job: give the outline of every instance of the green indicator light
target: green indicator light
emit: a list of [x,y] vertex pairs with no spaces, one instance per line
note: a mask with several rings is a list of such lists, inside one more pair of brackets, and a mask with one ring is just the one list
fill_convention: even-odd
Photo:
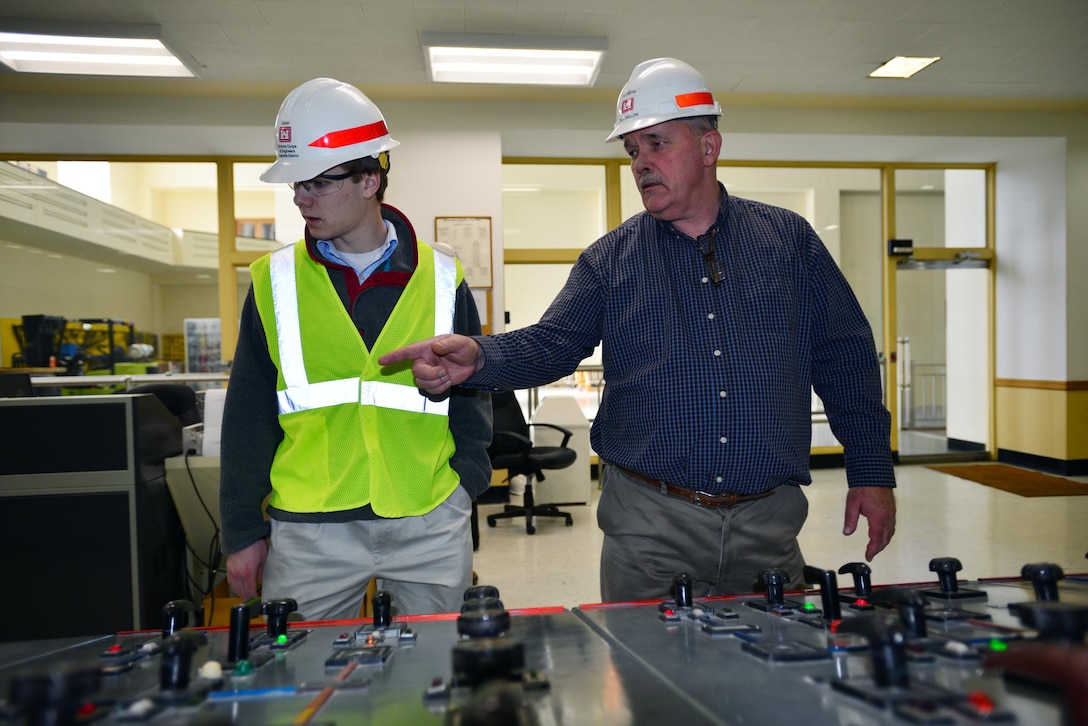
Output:
[[1006,651],[1008,647],[1005,642],[997,639],[990,640],[990,650],[999,652]]
[[811,610],[809,611],[816,609],[815,605],[811,603],[805,603],[804,606],[803,606],[805,610]]
[[253,666],[251,662],[247,660],[242,660],[237,662],[234,669],[234,676],[245,676],[250,675],[253,671]]
[[287,636],[284,634],[280,634],[277,638],[277,643],[279,644],[283,644],[287,642],[288,640]]

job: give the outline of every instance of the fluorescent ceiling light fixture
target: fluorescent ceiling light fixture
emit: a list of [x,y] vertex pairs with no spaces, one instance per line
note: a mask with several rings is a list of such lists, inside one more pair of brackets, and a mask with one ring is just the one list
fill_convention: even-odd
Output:
[[940,57],[918,57],[896,56],[870,73],[869,78],[897,78],[904,79],[909,78],[925,68],[940,60]]
[[40,73],[109,76],[195,77],[195,72],[162,42],[159,26],[103,23],[76,23],[37,21],[0,20],[0,62],[20,73]]
[[527,85],[592,86],[597,78],[607,45],[607,39],[602,37],[542,36],[491,34],[423,33],[422,38],[425,63],[430,80],[437,83],[465,83]]

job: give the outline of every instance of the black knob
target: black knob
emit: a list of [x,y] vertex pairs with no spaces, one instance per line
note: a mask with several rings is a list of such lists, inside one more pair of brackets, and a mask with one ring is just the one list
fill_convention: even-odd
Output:
[[1064,573],[1061,567],[1056,564],[1048,563],[1025,564],[1021,571],[1021,577],[1032,582],[1037,601],[1059,601],[1057,583],[1064,578]]
[[389,627],[392,622],[392,596],[388,591],[382,590],[377,591],[372,599],[373,613],[373,625],[375,629],[380,629]]
[[176,600],[167,603],[163,609],[163,623],[162,638],[165,639],[174,633],[188,626],[189,622],[189,614],[195,612],[195,607],[193,603],[187,600]]
[[673,579],[673,589],[676,603],[678,607],[691,607],[693,603],[693,585],[691,577],[686,573],[677,573]]
[[286,599],[265,601],[262,606],[262,611],[266,618],[268,635],[274,639],[286,634],[288,629],[288,618],[289,614],[298,610],[297,602],[293,599],[287,597]]
[[496,587],[489,585],[477,585],[466,589],[463,596],[463,601],[497,598],[501,597],[499,591]]
[[26,714],[28,726],[70,726],[76,724],[78,708],[86,697],[99,689],[101,682],[101,673],[97,667],[81,667],[65,665],[46,673],[30,673],[13,678],[10,687],[10,701]]
[[783,571],[776,569],[768,569],[760,573],[760,579],[766,587],[766,598],[768,603],[772,605],[781,605],[784,601],[784,585],[790,582],[789,576]]
[[234,663],[247,658],[249,651],[250,636],[249,629],[250,621],[261,612],[261,600],[255,597],[231,608],[230,627],[228,638],[228,663]]
[[854,587],[855,595],[862,598],[868,598],[871,594],[871,569],[866,563],[858,562],[853,562],[842,565],[838,571],[839,575],[848,573],[852,575]]
[[909,686],[909,676],[906,664],[906,636],[901,626],[896,622],[886,621],[881,615],[871,614],[862,614],[841,621],[836,633],[857,634],[865,637],[869,644],[873,668],[873,680],[879,688],[895,687],[905,688]]
[[962,564],[958,559],[949,557],[931,559],[929,566],[929,571],[937,572],[941,591],[945,593],[949,593],[958,591],[958,585],[956,573],[962,570]]
[[510,629],[511,617],[499,599],[490,599],[463,603],[460,615],[457,620],[457,631],[460,636],[470,638],[497,638],[507,633]]
[[1036,630],[1041,640],[1083,645],[1088,626],[1088,605],[1084,605],[1054,601],[1043,601],[1032,603],[1024,603],[1015,611],[1024,626]]
[[163,691],[174,691],[185,690],[189,685],[191,674],[192,656],[199,647],[207,642],[207,635],[202,631],[186,631],[169,636],[164,642],[160,657],[160,686]]
[[807,584],[819,584],[823,611],[825,620],[832,621],[842,618],[838,589],[837,578],[835,572],[831,570],[824,570],[806,565],[803,570],[804,579]]

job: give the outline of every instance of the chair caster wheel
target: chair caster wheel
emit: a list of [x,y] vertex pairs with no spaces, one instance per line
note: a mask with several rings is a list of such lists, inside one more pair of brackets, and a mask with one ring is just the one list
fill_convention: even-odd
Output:
[[531,535],[535,534],[536,530],[535,526],[530,525],[526,527],[527,534]]
[[496,526],[496,522],[494,521],[488,520],[487,524],[488,524],[489,527],[493,528]]
[[569,519],[567,520],[566,521],[566,526],[570,527],[573,526],[573,521]]

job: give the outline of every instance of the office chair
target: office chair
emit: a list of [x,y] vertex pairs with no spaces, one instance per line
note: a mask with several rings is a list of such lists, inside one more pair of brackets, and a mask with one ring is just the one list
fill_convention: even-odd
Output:
[[127,394],[152,394],[175,416],[183,427],[201,422],[200,412],[195,391],[187,385],[182,383],[144,383],[117,392]]
[[[527,477],[522,506],[505,505],[503,512],[486,516],[488,525],[494,528],[497,520],[525,516],[526,532],[531,535],[535,533],[534,517],[563,517],[568,527],[573,525],[571,514],[557,510],[556,504],[534,505],[533,482],[545,480],[544,469],[555,470],[571,466],[576,458],[576,451],[566,446],[573,432],[559,426],[545,423],[527,423],[513,391],[492,394],[493,420],[493,441],[488,451],[493,469],[507,469],[509,477],[520,475]],[[560,446],[534,446],[530,438],[530,427],[544,427],[556,430],[564,434]]]

